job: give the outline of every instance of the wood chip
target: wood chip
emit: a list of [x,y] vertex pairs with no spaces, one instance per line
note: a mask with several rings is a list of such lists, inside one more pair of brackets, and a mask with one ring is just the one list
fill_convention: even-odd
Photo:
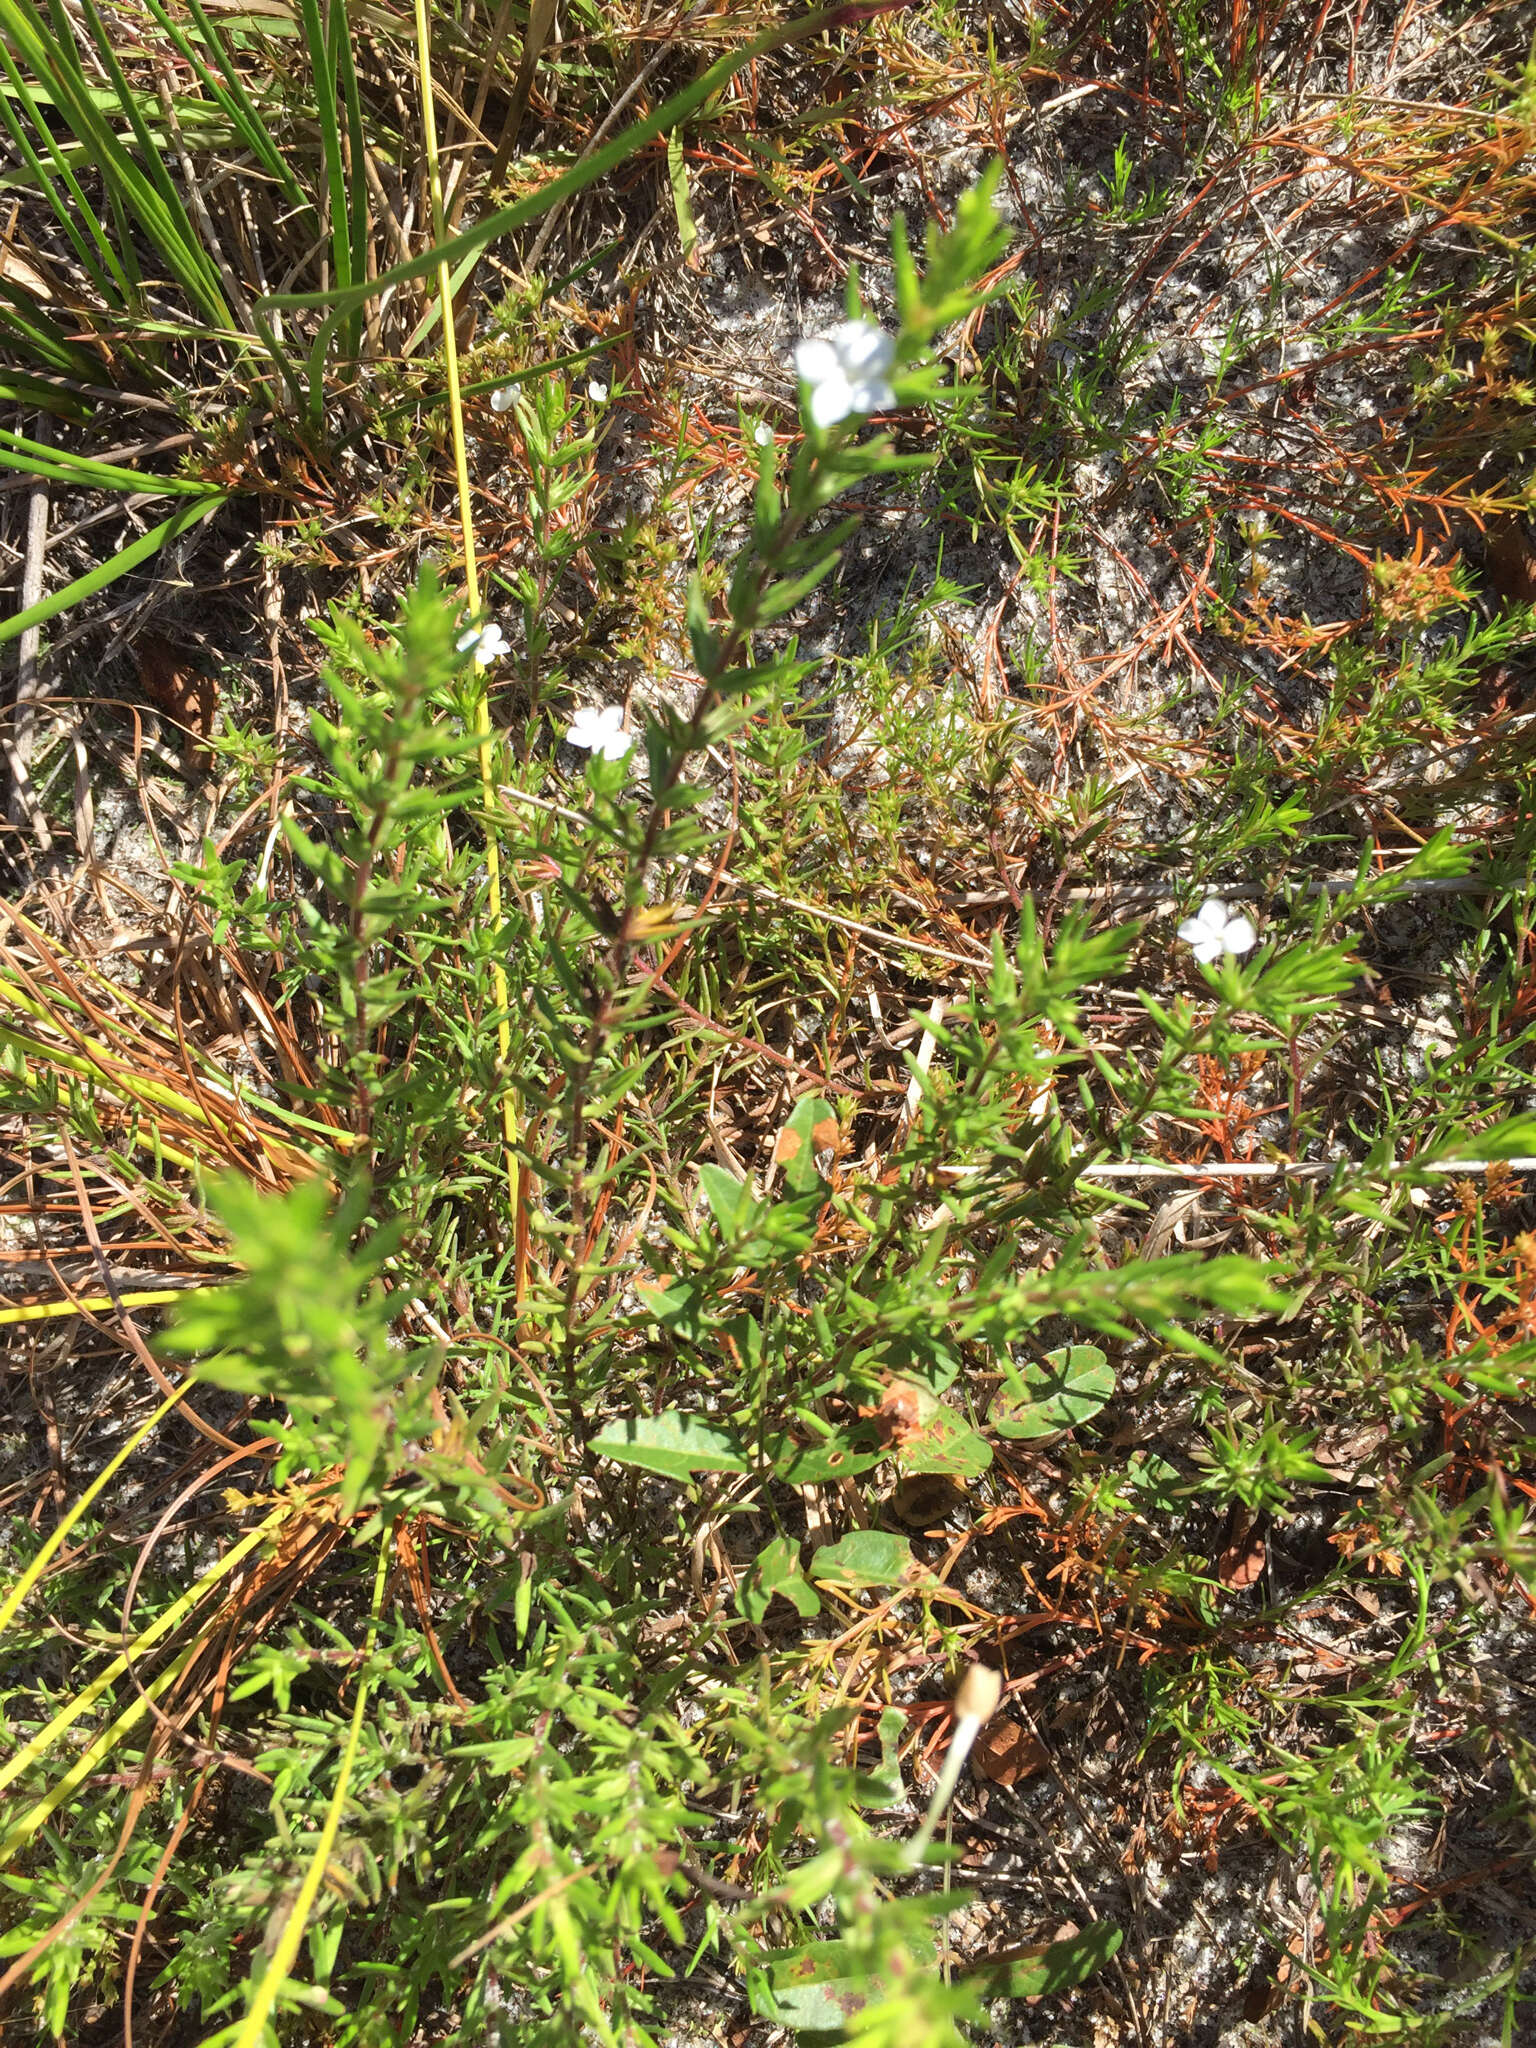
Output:
[[1485,579],[1497,594],[1513,605],[1536,602],[1536,538],[1526,520],[1517,513],[1490,521],[1485,552]]
[[1047,1767],[1048,1750],[1024,1725],[1005,1716],[993,1720],[978,1737],[973,1752],[973,1768],[977,1774],[993,1783],[1009,1787]]
[[205,671],[195,653],[177,648],[159,635],[145,632],[130,647],[141,688],[150,703],[173,720],[198,742],[210,738],[218,702],[217,680]]
[[952,1477],[939,1474],[917,1473],[903,1479],[891,1497],[891,1510],[908,1527],[925,1529],[943,1524],[965,1500],[964,1490]]
[[1216,1574],[1224,1585],[1236,1590],[1246,1589],[1256,1581],[1264,1569],[1267,1559],[1266,1541],[1255,1520],[1238,1529],[1216,1559]]

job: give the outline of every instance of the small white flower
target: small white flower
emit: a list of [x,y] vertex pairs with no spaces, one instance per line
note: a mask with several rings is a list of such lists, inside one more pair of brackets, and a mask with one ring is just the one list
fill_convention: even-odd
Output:
[[796,346],[795,363],[799,376],[810,386],[809,411],[814,425],[825,429],[853,415],[864,415],[895,404],[895,393],[888,376],[895,359],[895,338],[871,321],[858,319],[841,322],[828,336],[804,340]]
[[753,430],[753,440],[758,447],[767,447],[773,445],[775,441],[775,436],[773,431],[766,421],[758,421]]
[[1222,900],[1208,897],[1195,916],[1184,921],[1178,928],[1178,937],[1190,945],[1198,961],[1209,965],[1224,955],[1238,955],[1248,952],[1256,944],[1257,934],[1254,925],[1246,915],[1231,912]]
[[588,382],[587,395],[590,401],[599,405],[606,403],[609,396],[609,385],[595,378]]
[[634,743],[634,735],[623,729],[624,712],[622,706],[606,706],[600,708],[584,707],[578,710],[566,735],[567,741],[577,748],[592,752],[601,758],[617,760],[626,757]]
[[511,410],[516,402],[517,392],[516,386],[510,384],[494,390],[490,396],[490,408],[494,413],[501,414]]
[[474,659],[482,666],[486,666],[510,652],[510,646],[499,624],[491,621],[483,626],[469,628],[460,635],[457,642],[458,652],[473,652]]

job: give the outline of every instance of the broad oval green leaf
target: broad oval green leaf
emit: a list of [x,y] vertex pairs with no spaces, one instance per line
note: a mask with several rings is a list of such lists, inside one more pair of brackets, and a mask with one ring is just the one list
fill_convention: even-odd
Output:
[[1001,1436],[1019,1439],[1039,1439],[1082,1424],[1098,1413],[1114,1391],[1115,1375],[1104,1354],[1097,1346],[1084,1344],[1064,1347],[1049,1354],[1044,1364],[1008,1369],[1006,1382],[992,1401],[989,1421]]
[[[861,1958],[856,1945],[836,1937],[763,1957],[764,1976],[754,1988],[752,2003],[759,2015],[800,2032],[840,2033],[859,2012],[886,1993],[887,1985],[856,1967]],[[912,1960],[927,1963],[933,1955],[933,1943],[915,1939],[908,1945]]]
[[880,1464],[889,1453],[883,1449],[867,1451],[850,1449],[845,1436],[840,1431],[822,1441],[809,1444],[784,1443],[770,1453],[775,1477],[791,1485],[823,1484],[831,1480],[855,1476]]
[[821,1612],[821,1600],[805,1577],[801,1566],[798,1547],[789,1538],[779,1537],[769,1542],[760,1553],[752,1570],[742,1581],[737,1592],[737,1606],[748,1620],[759,1624],[764,1620],[774,1594],[782,1594],[804,1618],[812,1618]]
[[723,1240],[729,1242],[752,1222],[760,1205],[755,1198],[750,1180],[741,1179],[718,1166],[705,1163],[698,1168],[700,1185]]
[[835,1146],[839,1130],[835,1112],[829,1103],[819,1098],[809,1097],[800,1101],[775,1141],[774,1160],[782,1168],[786,1185],[795,1194],[809,1194],[821,1184],[822,1178],[816,1165],[817,1154]]
[[592,1450],[615,1461],[684,1481],[703,1471],[745,1472],[750,1464],[738,1437],[728,1429],[673,1409],[651,1417],[634,1417],[613,1425],[592,1440]]
[[817,1551],[810,1564],[810,1576],[819,1583],[850,1587],[876,1587],[898,1584],[917,1568],[909,1540],[892,1532],[860,1529]]
[[961,1479],[979,1476],[989,1468],[994,1457],[990,1446],[958,1413],[935,1398],[920,1383],[910,1382],[920,1397],[920,1419],[903,1430],[897,1456],[898,1465],[905,1474],[934,1474]]

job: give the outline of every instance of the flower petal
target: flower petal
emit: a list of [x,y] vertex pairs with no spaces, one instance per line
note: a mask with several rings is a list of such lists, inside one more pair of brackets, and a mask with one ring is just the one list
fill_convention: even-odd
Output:
[[794,358],[796,370],[800,377],[814,386],[829,378],[842,379],[842,366],[837,353],[831,342],[824,338],[810,338],[800,342],[795,349]]
[[857,409],[850,387],[840,374],[814,384],[811,391],[809,409],[813,423],[820,428],[827,428],[843,420]]
[[896,395],[891,385],[881,377],[860,377],[850,383],[849,388],[853,411],[866,415],[891,407],[896,403]]
[[860,319],[843,322],[834,330],[830,339],[846,375],[852,380],[860,376],[882,376],[894,360],[895,342],[893,337],[873,322]]
[[1224,935],[1225,950],[1234,954],[1246,953],[1256,944],[1257,930],[1247,916],[1239,915],[1227,924]]

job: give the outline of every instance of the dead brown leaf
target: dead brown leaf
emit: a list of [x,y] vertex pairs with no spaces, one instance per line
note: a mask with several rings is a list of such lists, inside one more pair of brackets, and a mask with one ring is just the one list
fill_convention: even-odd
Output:
[[938,1405],[936,1398],[927,1390],[912,1380],[897,1377],[887,1384],[877,1405],[858,1409],[861,1418],[874,1421],[881,1443],[900,1447],[921,1431]]
[[1363,1488],[1374,1487],[1380,1483],[1375,1474],[1365,1473],[1363,1469],[1387,1438],[1390,1431],[1385,1423],[1345,1423],[1333,1424],[1323,1430],[1312,1447],[1312,1457],[1335,1480]]
[[1146,1260],[1167,1255],[1172,1245],[1185,1243],[1190,1224],[1199,1220],[1205,1190],[1197,1188],[1179,1191],[1166,1199],[1155,1212],[1144,1235],[1139,1255]]
[[1510,604],[1536,603],[1536,540],[1526,520],[1518,514],[1508,514],[1489,523],[1485,555],[1485,576],[1490,586]]

